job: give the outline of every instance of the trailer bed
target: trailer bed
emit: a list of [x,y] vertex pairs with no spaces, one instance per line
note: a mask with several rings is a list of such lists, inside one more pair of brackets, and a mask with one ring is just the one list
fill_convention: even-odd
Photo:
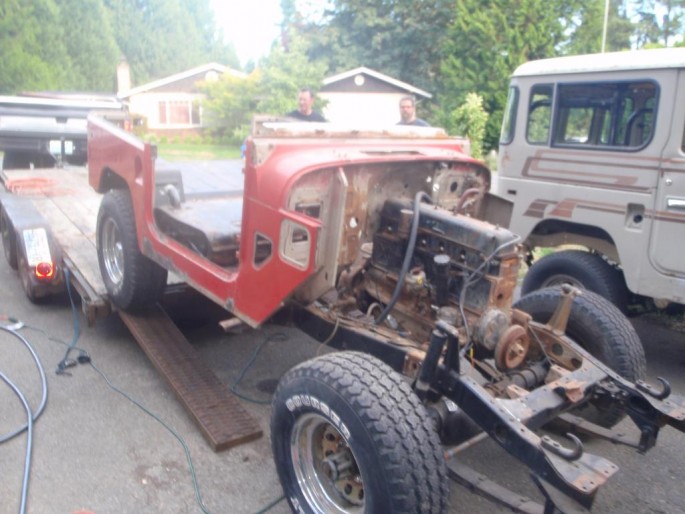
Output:
[[[48,228],[55,243],[59,247],[63,264],[69,272],[68,278],[81,297],[83,311],[90,325],[99,317],[108,314],[112,311],[99,267],[97,252],[97,219],[102,197],[91,188],[88,182],[87,169],[82,167],[42,169],[13,169],[0,171],[0,178],[8,193],[0,196],[3,209],[10,209],[15,218],[30,219],[29,224],[37,223]],[[143,350],[158,370],[167,380],[180,401],[199,426],[204,437],[215,451],[221,451],[262,436],[262,431],[257,422],[201,359],[160,305],[135,315],[123,312],[119,315]],[[201,164],[179,163],[187,196],[207,199],[208,204],[216,204],[222,198],[241,199],[242,179],[237,163],[221,163]],[[179,283],[180,279],[171,274],[169,284]],[[186,297],[185,301],[192,305],[193,300]],[[162,168],[169,168],[168,163],[162,163]]]
[[65,168],[2,170],[0,176],[6,189],[13,195],[26,199],[47,222],[62,252],[62,256],[70,271],[76,275],[76,285],[81,293],[86,292],[94,297],[86,299],[99,307],[106,302],[106,290],[99,271],[96,246],[96,225],[101,196],[91,189],[88,184],[86,167],[69,167]]

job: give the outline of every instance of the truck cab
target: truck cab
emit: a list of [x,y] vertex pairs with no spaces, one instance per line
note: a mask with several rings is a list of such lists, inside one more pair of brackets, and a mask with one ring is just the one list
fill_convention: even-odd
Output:
[[[532,265],[523,283],[523,293],[549,285],[567,283],[588,288],[604,296],[624,310],[642,305],[661,306],[685,303],[685,264],[679,252],[685,235],[685,49],[673,48],[555,58],[530,62],[517,67],[511,78],[508,102],[500,140],[498,194],[514,203],[510,229],[522,235]],[[532,262],[533,250],[551,247],[564,249]]]

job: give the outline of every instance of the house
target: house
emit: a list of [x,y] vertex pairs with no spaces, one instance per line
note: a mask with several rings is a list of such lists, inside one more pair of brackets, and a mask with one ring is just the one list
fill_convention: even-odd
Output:
[[174,135],[185,136],[198,133],[203,125],[203,116],[201,102],[203,95],[198,89],[197,84],[204,81],[218,80],[219,76],[226,73],[243,78],[248,76],[244,73],[216,63],[210,63],[175,74],[131,89],[130,71],[126,62],[122,61],[117,68],[118,98],[126,102],[132,115],[147,119],[147,130],[158,135]]
[[[359,67],[324,79],[318,95],[321,99],[326,100],[327,104],[323,111],[324,116],[331,122],[346,124],[383,125],[396,124],[399,120],[399,102],[402,97],[409,95],[414,96],[418,102],[433,97],[430,93],[366,67]],[[418,116],[422,117],[419,108]]]
[[[203,96],[197,87],[198,82],[216,80],[221,75],[227,73],[237,77],[247,78],[247,74],[216,63],[210,63],[136,87],[131,88],[130,72],[127,64],[123,60],[117,68],[118,98],[127,103],[132,115],[146,119],[148,132],[160,135],[180,135],[198,134],[203,126],[203,115],[201,103]],[[403,96],[412,95],[419,101],[433,97],[430,93],[366,67],[359,67],[349,71],[331,76],[323,80],[318,96],[327,102],[322,112],[328,121],[349,125],[395,125],[399,120],[399,101]],[[293,97],[293,108],[297,101]]]

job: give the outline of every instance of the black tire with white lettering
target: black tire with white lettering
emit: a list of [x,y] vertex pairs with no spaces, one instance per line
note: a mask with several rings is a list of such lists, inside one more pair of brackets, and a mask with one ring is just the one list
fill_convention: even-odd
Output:
[[129,190],[113,190],[106,193],[102,200],[98,214],[97,225],[97,250],[100,269],[106,289],[113,304],[122,310],[134,310],[143,308],[159,299],[166,285],[167,271],[141,253],[138,246],[134,213]]
[[449,493],[445,463],[440,442],[431,418],[406,381],[382,361],[363,353],[353,352],[338,352],[306,361],[287,372],[280,382],[272,403],[271,434],[274,460],[285,495],[294,512],[383,513],[441,513],[447,510]]
[[[646,360],[643,347],[638,335],[629,320],[613,305],[603,297],[586,290],[582,294],[574,298],[565,333],[571,339],[596,358],[626,379],[633,382],[644,379],[646,375]],[[548,323],[556,309],[561,297],[561,289],[557,287],[534,291],[515,302],[514,307],[530,314],[535,322]],[[625,415],[624,411],[610,400],[604,402],[600,399],[576,408],[573,413],[601,426],[609,428],[618,423]]]

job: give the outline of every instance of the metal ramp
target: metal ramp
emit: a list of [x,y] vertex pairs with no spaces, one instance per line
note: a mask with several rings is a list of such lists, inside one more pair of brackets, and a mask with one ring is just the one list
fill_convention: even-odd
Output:
[[154,366],[165,378],[178,398],[199,426],[203,435],[214,451],[218,452],[261,437],[262,431],[257,422],[244,408],[239,401],[200,358],[196,351],[160,306],[156,305],[136,314],[119,311],[119,315]]

